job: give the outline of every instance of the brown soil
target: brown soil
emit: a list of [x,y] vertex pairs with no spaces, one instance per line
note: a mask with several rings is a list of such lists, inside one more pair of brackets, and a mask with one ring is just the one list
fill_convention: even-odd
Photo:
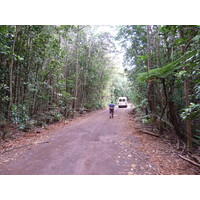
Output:
[[96,111],[77,118],[72,121],[65,121],[52,125],[45,129],[38,130],[32,133],[28,133],[17,139],[4,141],[0,147],[0,174],[30,174],[34,175],[45,174],[85,174],[89,175],[95,174],[102,175],[123,174],[135,175],[160,174],[164,175],[173,174],[200,174],[199,168],[196,167],[180,158],[176,149],[169,145],[160,138],[140,133],[139,130],[143,126],[138,122],[132,120],[128,113],[131,108],[116,108],[113,120],[109,118],[109,114],[107,109]]

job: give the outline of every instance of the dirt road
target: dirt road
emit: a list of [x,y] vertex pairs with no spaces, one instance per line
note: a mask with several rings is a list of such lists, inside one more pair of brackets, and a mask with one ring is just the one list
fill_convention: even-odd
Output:
[[[156,154],[152,155],[146,151],[142,150],[144,146],[143,139],[139,136],[132,133],[129,129],[134,129],[138,127],[131,127],[128,112],[131,108],[116,108],[115,110],[114,119],[109,119],[108,110],[100,110],[82,118],[76,122],[62,127],[49,139],[38,144],[32,145],[24,150],[15,160],[1,163],[0,168],[0,174],[35,175],[49,175],[53,174],[60,175],[97,175],[132,174],[164,174],[162,166],[167,166],[165,164],[152,161],[155,156],[161,155],[162,150]],[[177,174],[198,174],[197,169],[193,168],[186,172],[183,170],[188,170],[188,164],[184,163],[184,169],[178,169]],[[6,153],[12,156],[18,153],[19,149],[18,150]],[[168,159],[175,160],[171,155],[171,151]],[[172,168],[172,174],[176,172]],[[143,136],[147,138],[152,136]],[[180,166],[180,162],[176,166]],[[0,155],[5,157],[5,154]],[[175,159],[178,159],[175,154]],[[170,174],[170,171],[165,174]],[[168,147],[162,147],[168,149]]]

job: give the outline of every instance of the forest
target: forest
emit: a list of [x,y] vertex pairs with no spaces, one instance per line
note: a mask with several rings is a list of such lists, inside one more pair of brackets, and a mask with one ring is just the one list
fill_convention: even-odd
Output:
[[107,32],[95,32],[98,26],[78,26],[73,25],[53,26],[46,26],[38,25],[28,26],[24,25],[8,26],[0,26],[0,101],[0,116],[2,132],[1,138],[5,138],[7,128],[11,123],[21,130],[28,130],[35,126],[41,126],[62,120],[64,118],[73,117],[79,112],[83,112],[98,109],[104,106],[110,99],[115,100],[115,96],[123,95],[127,86],[124,73],[119,74],[112,56],[116,51],[113,41],[113,36]]
[[[141,114],[141,122],[152,125],[152,131],[173,139],[180,145],[186,145],[189,150],[200,146],[200,52],[200,26],[194,25],[123,25],[114,27],[118,32],[116,36],[108,32],[97,32],[98,26],[76,25],[62,25],[58,26],[42,25],[0,25],[0,128],[1,138],[5,138],[10,126],[26,131],[35,126],[42,126],[56,122],[66,118],[75,117],[78,113],[82,113],[103,108],[111,101],[115,102],[119,96],[127,96],[133,105],[136,112]],[[124,52],[124,71],[120,71],[115,61],[115,57],[119,52],[116,46],[116,41],[120,42]]]
[[118,38],[122,40],[122,44],[126,50],[124,63],[128,66],[132,66],[132,68],[127,68],[126,71],[130,81],[131,100],[136,106],[136,110],[143,113],[143,121],[152,124],[152,129],[157,129],[158,134],[164,134],[168,137],[176,141],[179,146],[182,141],[190,151],[195,146],[199,146],[200,138],[200,53],[200,26],[190,25],[191,26],[182,25],[160,26],[156,25],[152,26],[148,25],[146,26],[122,26],[119,31]]

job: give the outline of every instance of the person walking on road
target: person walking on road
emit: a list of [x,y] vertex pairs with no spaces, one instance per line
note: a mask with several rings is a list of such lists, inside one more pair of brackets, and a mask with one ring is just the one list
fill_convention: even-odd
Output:
[[114,116],[114,111],[115,103],[114,105],[112,101],[109,105],[109,108],[110,118],[113,118]]

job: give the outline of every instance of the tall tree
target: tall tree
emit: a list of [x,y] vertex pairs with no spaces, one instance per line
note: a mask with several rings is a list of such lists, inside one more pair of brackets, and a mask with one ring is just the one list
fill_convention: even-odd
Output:
[[[148,82],[147,91],[148,89],[147,96],[148,100],[151,113],[154,114],[155,114],[154,103],[154,96],[153,92],[154,94],[153,88],[154,90],[154,86],[153,82],[149,81],[151,82]],[[150,40],[151,36],[150,38],[151,30],[151,26],[149,25],[147,25],[147,50],[148,54],[147,59],[147,68],[149,72],[151,69],[151,38]]]
[[10,123],[11,121],[11,108],[13,101],[13,67],[15,51],[15,46],[17,38],[18,30],[19,30],[19,26],[16,25],[15,28],[14,34],[14,38],[12,46],[11,57],[11,61],[9,67],[9,78],[10,76],[9,85],[9,90],[10,94],[9,97],[10,99],[9,98],[8,110],[8,114],[7,118]]

